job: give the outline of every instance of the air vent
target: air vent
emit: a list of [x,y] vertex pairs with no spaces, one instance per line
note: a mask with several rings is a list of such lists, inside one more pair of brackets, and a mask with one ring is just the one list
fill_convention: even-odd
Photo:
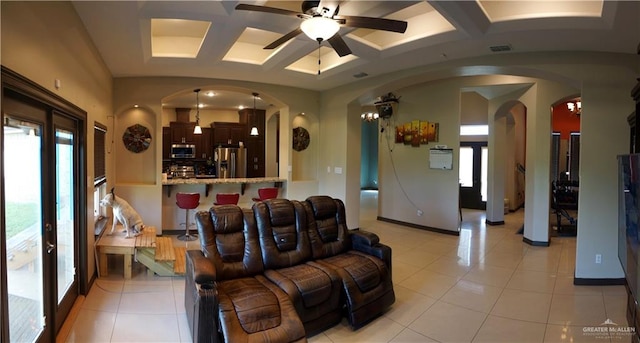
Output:
[[507,44],[503,45],[499,45],[491,46],[489,47],[492,52],[500,52],[511,51],[512,49],[511,45],[510,44]]
[[368,74],[364,72],[359,72],[361,73],[354,74],[353,77],[358,78],[362,78],[368,76]]

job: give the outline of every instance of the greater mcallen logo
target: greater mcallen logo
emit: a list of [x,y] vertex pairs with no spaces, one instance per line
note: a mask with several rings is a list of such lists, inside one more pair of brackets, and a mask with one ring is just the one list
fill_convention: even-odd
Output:
[[624,326],[620,326],[608,318],[598,326],[593,326],[583,327],[583,334],[585,335],[594,336],[602,338],[608,338],[627,337],[635,333],[635,327]]

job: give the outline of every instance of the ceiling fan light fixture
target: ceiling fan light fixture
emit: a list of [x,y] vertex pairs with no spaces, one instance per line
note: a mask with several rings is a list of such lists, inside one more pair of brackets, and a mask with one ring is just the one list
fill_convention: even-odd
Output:
[[333,36],[338,32],[340,26],[336,21],[329,18],[324,17],[320,16],[316,16],[309,19],[305,20],[301,23],[300,28],[309,38],[320,41],[327,40]]

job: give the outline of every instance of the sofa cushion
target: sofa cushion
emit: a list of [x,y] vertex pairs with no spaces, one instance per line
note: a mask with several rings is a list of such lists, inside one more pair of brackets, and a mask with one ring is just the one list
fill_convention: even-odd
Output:
[[360,292],[367,292],[373,289],[381,283],[381,274],[386,273],[386,267],[381,260],[375,260],[365,257],[360,254],[351,252],[341,254],[321,260],[338,268],[342,268],[348,274],[350,278],[355,284]]
[[[237,279],[228,280],[218,283],[218,288],[219,296],[221,300],[220,307],[222,311],[233,311],[238,318],[239,322],[245,331],[249,333],[271,329],[281,324],[279,303],[277,297],[267,288],[254,278],[241,278]],[[226,308],[230,304],[233,308]]]
[[296,313],[291,301],[285,293],[260,275],[253,277],[235,279],[219,282],[217,284],[219,303],[219,314],[220,328],[226,342],[289,342],[306,341],[304,327]]

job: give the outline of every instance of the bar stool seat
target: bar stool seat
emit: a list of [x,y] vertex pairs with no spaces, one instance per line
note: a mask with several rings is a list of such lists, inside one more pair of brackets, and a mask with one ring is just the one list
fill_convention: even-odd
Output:
[[217,193],[216,196],[216,200],[213,205],[219,205],[230,204],[237,205],[240,197],[240,193]]
[[278,190],[279,191],[277,187],[269,187],[265,188],[262,188],[258,189],[258,196],[257,198],[255,197],[251,199],[256,202],[265,200],[270,199],[277,198],[278,194]]
[[197,234],[191,235],[189,230],[190,224],[189,217],[189,211],[197,208],[199,204],[200,197],[200,193],[182,193],[180,192],[176,194],[176,203],[178,207],[185,210],[185,229],[186,227],[185,234],[177,236],[178,240],[186,241],[190,241],[195,240],[198,238]]

